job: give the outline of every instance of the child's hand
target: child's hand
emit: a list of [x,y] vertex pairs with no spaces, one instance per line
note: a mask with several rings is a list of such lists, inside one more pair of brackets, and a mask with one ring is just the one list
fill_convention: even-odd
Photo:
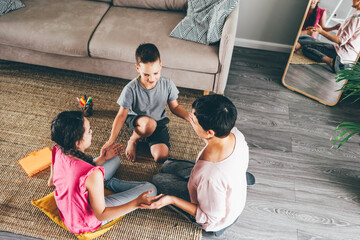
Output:
[[161,194],[156,197],[163,195],[156,201],[155,201],[150,204],[146,205],[147,204],[141,204],[140,207],[142,209],[159,209],[163,207],[174,203],[173,202],[172,196]]
[[110,140],[108,140],[103,146],[100,151],[100,156],[104,156],[106,152],[114,143],[114,141]]
[[163,194],[160,194],[154,197],[149,197],[147,196],[153,192],[154,191],[148,191],[139,195],[136,200],[137,201],[137,205],[138,207],[143,206],[141,205],[147,206],[155,202],[160,198],[164,196]]
[[191,125],[195,125],[195,124],[197,120],[196,116],[192,113],[189,113],[189,121]]
[[100,155],[105,157],[105,160],[108,160],[118,155],[123,151],[124,147],[124,146],[118,143],[112,145],[107,148],[106,152],[103,152],[104,155]]
[[186,117],[185,118],[186,121],[190,123],[191,123],[192,119],[191,113],[188,113]]

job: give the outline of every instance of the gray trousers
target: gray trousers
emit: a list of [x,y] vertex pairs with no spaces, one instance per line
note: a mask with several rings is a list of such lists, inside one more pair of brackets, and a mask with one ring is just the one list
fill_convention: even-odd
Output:
[[309,41],[311,42],[302,43],[304,44],[302,49],[303,53],[303,55],[317,62],[322,62],[322,58],[326,56],[334,59],[337,55],[337,53],[333,44],[320,42],[318,41]]
[[181,198],[190,202],[190,198],[187,186],[191,172],[195,164],[195,162],[187,160],[183,160],[173,159],[169,158],[163,165],[160,173],[153,176],[152,183],[157,187],[159,192],[168,195],[172,195]]

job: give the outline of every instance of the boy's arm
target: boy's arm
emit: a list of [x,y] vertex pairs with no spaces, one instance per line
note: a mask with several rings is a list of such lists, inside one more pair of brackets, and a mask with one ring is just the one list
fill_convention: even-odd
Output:
[[114,144],[126,119],[129,111],[130,110],[121,106],[115,118],[112,126],[111,135],[108,141],[102,147],[100,155],[103,156],[105,152],[110,146]]
[[169,109],[170,107],[171,112],[177,116],[182,118],[189,122],[191,121],[190,116],[189,112],[188,112],[183,108],[179,105],[177,100],[173,100],[168,102]]

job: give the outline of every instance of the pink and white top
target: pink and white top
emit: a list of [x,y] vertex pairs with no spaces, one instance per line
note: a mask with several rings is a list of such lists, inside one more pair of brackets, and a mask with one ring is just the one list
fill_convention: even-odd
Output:
[[232,154],[227,158],[222,161],[216,163],[203,160],[199,160],[199,158],[206,147],[199,153],[196,163],[191,173],[188,186],[191,202],[197,205],[196,218],[197,223],[201,224],[205,231],[218,231],[232,224],[242,212],[244,208],[246,200],[247,190],[246,171],[248,167],[249,157],[249,150],[243,134],[238,129],[234,127],[231,132],[235,135],[236,143]]
[[344,23],[340,27],[337,34],[339,38],[339,44],[335,44],[335,49],[343,64],[349,63],[353,63],[356,59],[360,50],[360,11],[356,11],[353,15],[346,19]]
[[[307,16],[304,23],[302,30],[306,30],[307,27],[311,27],[316,26],[320,23],[322,17],[323,17],[325,11],[326,10],[319,7],[318,6],[316,13],[311,13],[310,15],[310,11],[308,11]],[[316,16],[315,23],[309,23],[311,14],[316,14]],[[312,34],[311,37],[316,38],[318,34],[316,33],[314,34]]]
[[101,226],[102,222],[96,218],[88,201],[88,191],[86,190],[85,183],[88,176],[95,170],[100,169],[104,175],[104,167],[95,167],[84,161],[76,159],[64,154],[59,147],[55,145],[52,151],[53,177],[53,182],[56,188],[54,196],[59,212],[60,217],[66,226],[72,233],[79,234],[85,232],[90,232],[95,230]]

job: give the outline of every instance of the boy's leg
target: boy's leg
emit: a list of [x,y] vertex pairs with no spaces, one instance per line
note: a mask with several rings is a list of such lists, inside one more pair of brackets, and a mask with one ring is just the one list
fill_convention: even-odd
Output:
[[169,121],[167,117],[163,119],[156,122],[156,128],[153,132],[147,139],[150,147],[150,151],[153,157],[155,162],[163,163],[168,157],[169,149],[170,145],[169,140],[169,134],[168,129],[166,125]]
[[129,128],[132,132],[132,134],[128,142],[125,153],[127,158],[131,161],[135,161],[136,157],[136,146],[139,139],[146,137],[148,137],[153,134],[157,126],[157,124],[155,120],[149,117],[145,116],[128,116],[126,122]]
[[167,145],[162,143],[158,144],[156,144],[151,146],[150,149],[150,151],[153,157],[155,162],[159,162],[160,163],[164,162],[167,158],[168,157],[169,149]]
[[105,188],[109,189],[111,191],[115,192],[114,194],[105,196],[105,202],[107,207],[116,206],[118,206],[129,202],[135,199],[141,194],[144,192],[148,191],[152,191],[154,192],[148,196],[155,196],[157,195],[157,191],[156,187],[152,184],[148,182],[132,182],[124,181],[114,178],[113,178],[105,184]]

